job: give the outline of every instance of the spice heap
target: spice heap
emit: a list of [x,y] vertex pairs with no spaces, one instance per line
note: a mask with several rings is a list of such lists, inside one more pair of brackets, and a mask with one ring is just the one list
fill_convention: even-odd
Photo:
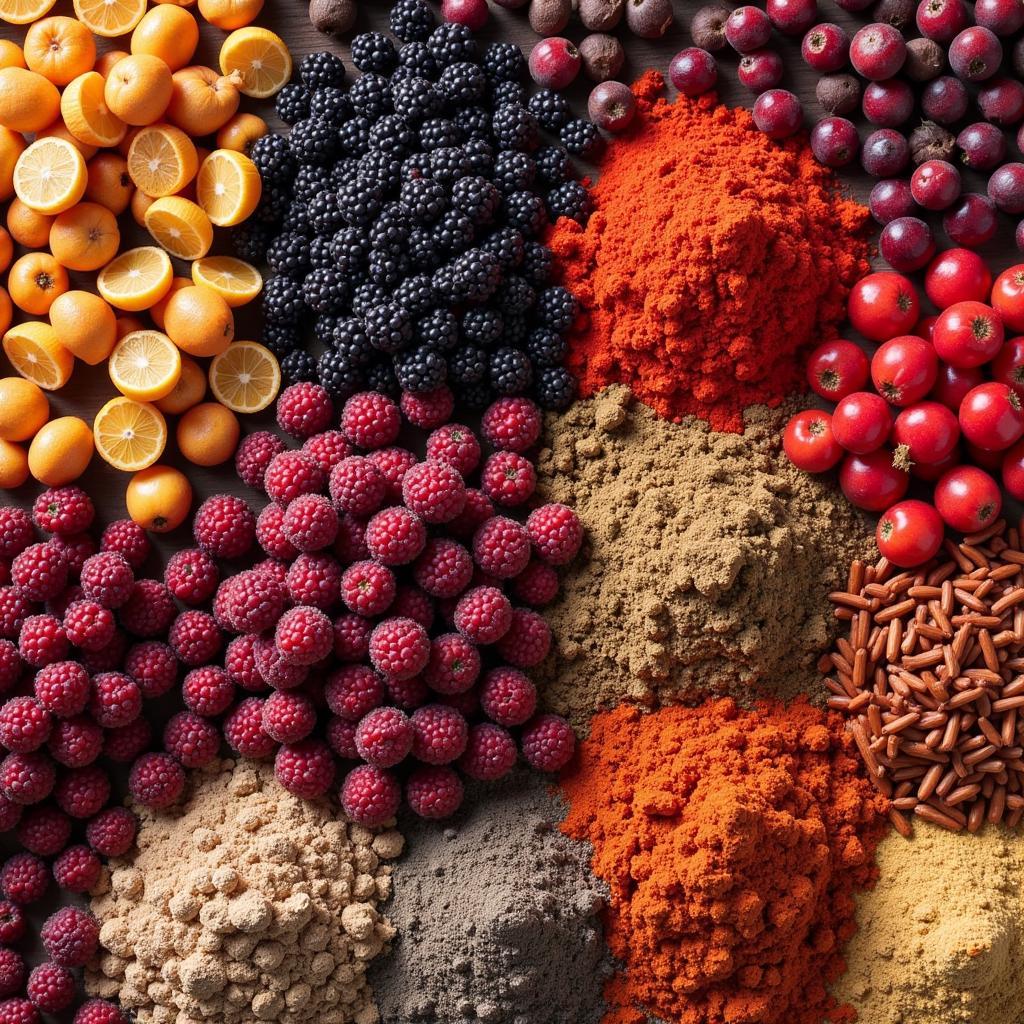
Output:
[[376,908],[391,892],[391,867],[383,863],[402,852],[403,838],[395,831],[376,834],[341,820],[326,804],[303,801],[287,793],[275,780],[269,766],[218,762],[193,776],[191,793],[181,808],[157,816],[143,810],[138,854],[112,864],[110,891],[93,899],[93,910],[102,924],[99,939],[106,952],[86,976],[90,993],[116,997],[145,1024],[169,1024],[188,1018],[223,1024],[252,1020],[315,1021],[319,1024],[374,1024],[379,1018],[364,976],[368,965],[395,933]]
[[566,219],[557,224],[550,239],[564,283],[586,310],[570,337],[569,366],[580,376],[582,394],[591,395],[610,382],[626,383],[661,415],[676,421],[689,414],[708,420],[716,430],[742,431],[742,409],[760,403],[775,405],[800,379],[796,352],[831,333],[843,315],[846,290],[865,271],[867,250],[861,235],[868,212],[835,192],[833,180],[798,143],[781,148],[756,132],[746,111],[715,108],[711,101],[680,98],[670,105],[659,97],[661,76],[649,71],[634,87],[640,101],[639,126],[609,151],[593,194],[596,210],[585,228]]
[[588,534],[584,562],[563,580],[563,594],[546,611],[556,642],[556,654],[541,667],[547,702],[583,728],[594,709],[627,698],[648,703],[687,700],[711,690],[748,698],[753,690],[788,697],[820,686],[814,662],[833,631],[824,599],[844,579],[849,561],[869,551],[871,532],[862,517],[824,484],[795,470],[778,450],[778,430],[786,415],[758,407],[747,411],[744,435],[717,433],[690,417],[677,426],[662,420],[621,386],[614,386],[547,423],[547,442],[539,461],[539,487],[545,498],[563,501],[577,510]]
[[602,939],[598,915],[604,904],[604,887],[595,882],[588,865],[589,848],[560,834],[557,825],[565,810],[537,777],[519,771],[488,793],[486,804],[476,799],[444,830],[412,819],[407,836],[409,851],[395,867],[396,898],[388,910],[398,934],[393,953],[375,962],[369,977],[385,1022],[461,1024],[469,1018],[488,1024],[538,1024],[551,1020],[598,1024],[603,1013],[602,981],[610,972],[610,959]]
[[863,777],[840,717],[819,712],[805,703],[760,705],[755,713],[740,712],[731,700],[720,700],[693,709],[665,708],[648,715],[624,706],[595,717],[590,738],[582,746],[579,771],[562,784],[571,807],[563,830],[594,845],[593,869],[612,889],[606,924],[609,946],[625,967],[606,987],[605,996],[617,1008],[604,1018],[606,1024],[641,1024],[649,1014],[681,1024],[738,1024],[742,1021],[818,1024],[833,1004],[824,984],[842,971],[841,949],[854,930],[852,893],[874,881],[873,850],[883,831],[885,802]]
[[859,1020],[879,1024],[977,1024],[1020,1020],[1024,1014],[1024,988],[1021,984],[1024,955],[1020,924],[1024,910],[1024,861],[1017,838],[1002,830],[988,829],[969,840],[923,823],[910,845],[894,834],[882,841],[876,853],[881,876],[879,886],[856,896],[858,930],[844,951],[848,970],[836,983],[836,998],[855,1007]]

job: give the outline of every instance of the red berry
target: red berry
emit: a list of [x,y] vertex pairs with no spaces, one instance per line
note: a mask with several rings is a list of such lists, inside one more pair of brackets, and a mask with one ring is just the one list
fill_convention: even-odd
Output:
[[332,556],[324,554],[303,554],[298,556],[289,568],[286,577],[286,586],[290,599],[297,604],[307,604],[326,611],[340,603],[343,582],[343,573],[340,565]]
[[432,765],[450,764],[463,754],[468,742],[468,727],[464,716],[455,709],[438,704],[432,704],[416,709],[410,718],[413,734],[411,753],[419,760]]
[[37,543],[29,546],[14,558],[11,567],[12,582],[19,594],[31,601],[43,601],[57,597],[64,588],[68,577],[68,568],[66,559],[58,547],[49,543]]
[[166,633],[178,611],[173,599],[167,588],[157,580],[143,579],[135,583],[128,601],[119,609],[119,619],[121,626],[137,636],[146,638],[160,636]]
[[103,751],[105,735],[103,728],[91,719],[83,715],[61,720],[56,723],[48,740],[48,749],[54,760],[67,767],[78,768],[94,763]]
[[28,616],[24,621],[19,632],[18,648],[21,658],[30,665],[39,668],[66,658],[69,652],[69,644],[61,622],[56,617],[46,614]]
[[254,651],[257,669],[260,675],[269,686],[277,690],[294,689],[302,685],[307,679],[309,672],[308,666],[299,665],[286,661],[272,638],[260,637],[254,646]]
[[[507,579],[517,575],[524,569],[530,558],[531,550],[531,536],[522,524],[503,516],[495,516],[480,526],[473,538],[473,558],[482,571],[498,579]],[[540,535],[550,535],[546,527],[553,526],[556,534],[558,527],[553,524],[555,517],[550,514],[534,519],[535,531]]]
[[689,97],[698,96],[714,88],[717,81],[717,63],[713,55],[706,50],[698,47],[686,47],[674,56],[669,65],[669,76],[674,87],[681,93]]
[[419,623],[407,618],[390,618],[379,623],[371,633],[369,651],[371,661],[375,668],[387,678],[407,680],[418,674],[426,666],[430,652],[430,641],[425,629]]
[[327,722],[325,733],[328,743],[336,755],[347,760],[358,760],[359,756],[355,746],[355,736],[356,724],[337,717],[333,716]]
[[284,660],[292,665],[307,666],[320,661],[332,651],[334,638],[331,620],[321,610],[308,606],[296,606],[283,614],[277,624],[274,635],[275,643]]
[[512,582],[512,591],[515,597],[525,604],[535,607],[544,607],[556,598],[559,588],[559,578],[557,572],[549,565],[534,558]]
[[129,850],[134,843],[138,828],[138,819],[131,811],[123,807],[113,807],[100,812],[89,821],[86,827],[86,838],[91,847],[101,856],[116,857],[121,856]]
[[229,644],[225,652],[224,667],[232,682],[250,692],[263,692],[268,688],[256,668],[255,645],[258,638],[251,633],[234,638]]
[[478,527],[496,513],[491,499],[480,490],[475,488],[466,488],[466,503],[461,514],[447,525],[448,532],[454,537],[465,542],[470,540]]
[[346,606],[352,611],[364,616],[372,617],[383,613],[393,602],[396,591],[396,582],[393,572],[387,567],[371,561],[362,561],[351,565],[344,573],[342,579],[342,598]]
[[153,547],[144,529],[130,519],[113,522],[103,532],[100,543],[100,552],[118,553],[123,556],[131,568],[136,571],[143,566]]
[[329,485],[330,497],[336,509],[340,512],[360,517],[369,516],[380,508],[385,498],[388,484],[383,474],[369,458],[362,456],[350,456],[343,459],[331,470]]
[[490,586],[478,586],[463,595],[456,606],[454,617],[455,628],[468,639],[477,644],[491,644],[497,642],[508,631],[512,621],[512,609],[507,597],[497,588]]
[[83,967],[99,947],[99,923],[92,915],[74,907],[64,907],[49,917],[40,930],[40,937],[44,947],[51,960],[63,967]]
[[349,665],[334,671],[327,679],[324,690],[324,697],[331,712],[339,717],[348,721],[357,722],[375,708],[382,704],[385,696],[385,687],[382,679],[366,665]]
[[134,799],[146,807],[157,810],[167,807],[176,802],[184,789],[185,779],[184,771],[178,761],[167,753],[147,753],[138,758],[133,766],[129,775],[129,790]]
[[20,991],[25,981],[25,976],[27,972],[25,962],[19,953],[12,949],[6,948],[0,948],[0,997],[6,998]]
[[71,1006],[75,998],[75,977],[69,969],[54,963],[47,962],[34,967],[28,978],[26,993],[34,1007],[43,1013],[58,1013]]
[[903,36],[897,28],[885,23],[875,23],[862,27],[853,37],[850,48],[850,60],[858,74],[867,79],[877,81],[891,78],[902,68],[906,55],[906,46]]
[[215,592],[219,581],[219,572],[216,563],[208,553],[198,548],[192,548],[176,552],[166,563],[164,571],[164,582],[173,596],[189,605],[201,605],[210,599]]
[[424,671],[424,678],[428,686],[438,693],[448,695],[462,693],[470,689],[478,678],[481,668],[481,659],[479,651],[475,645],[459,634],[446,634],[432,640],[428,663]]
[[10,753],[0,763],[0,793],[13,803],[24,806],[38,803],[45,799],[53,789],[56,781],[56,770],[52,760],[44,753],[37,751],[24,754]]
[[814,70],[822,74],[828,74],[842,70],[846,65],[848,60],[850,40],[842,26],[827,22],[816,25],[808,30],[802,41],[801,52],[804,61]]
[[310,735],[315,727],[317,719],[316,711],[311,700],[302,694],[291,692],[275,692],[268,697],[262,706],[262,723],[265,732],[278,743],[296,743]]
[[70,661],[63,661],[50,664],[39,670],[35,677],[33,685],[35,695],[41,706],[58,717],[69,718],[79,714],[86,708],[91,691],[89,675],[80,664]]
[[1002,505],[1002,498],[999,486],[995,479],[983,470],[974,466],[962,465],[949,470],[940,478],[935,487],[934,501],[937,511],[947,525],[963,533],[971,533],[985,528],[998,518]]
[[33,610],[34,604],[18,593],[15,587],[0,587],[0,635],[7,639],[17,639],[23,624]]
[[146,719],[139,717],[127,725],[107,730],[104,738],[103,753],[106,758],[119,764],[131,764],[142,753],[150,747],[153,735],[152,728]]
[[138,685],[143,697],[148,699],[158,697],[169,691],[177,681],[178,663],[176,656],[168,645],[157,641],[147,641],[133,645],[127,652],[124,663],[124,670]]
[[273,501],[286,505],[295,498],[303,494],[318,493],[323,487],[325,475],[317,464],[300,452],[294,451],[283,451],[273,457],[266,469],[264,480],[267,495]]
[[517,756],[516,746],[510,734],[502,727],[489,723],[482,723],[470,727],[467,749],[458,761],[459,767],[472,778],[485,781],[493,781],[501,778],[509,773],[516,762]]
[[217,757],[220,746],[220,731],[214,723],[192,712],[187,711],[176,714],[168,722],[163,733],[163,742],[165,750],[180,762],[184,768],[201,768],[213,762]]
[[872,452],[861,455],[852,454],[845,459],[840,468],[839,477],[840,486],[847,499],[857,507],[870,511],[881,511],[903,497],[909,487],[909,476],[906,470],[896,468],[893,464],[893,453],[887,448],[880,448]]
[[408,509],[430,524],[446,523],[458,516],[465,504],[465,486],[458,469],[448,463],[428,460],[410,468],[403,477],[402,486],[403,500]]
[[1024,433],[1024,409],[1021,398],[1013,389],[1002,383],[990,382],[979,385],[971,390],[964,399],[959,412],[959,423],[965,439],[971,443],[989,451],[1002,451],[1014,444]]
[[967,301],[956,303],[944,310],[937,319],[933,331],[932,342],[939,358],[956,367],[965,368],[980,366],[989,361],[999,352],[1004,340],[1004,330],[1001,316],[989,306],[980,302]]
[[5,900],[0,900],[0,942],[8,944],[16,944],[24,937],[27,927],[24,913],[18,905]]
[[938,360],[933,345],[916,336],[906,335],[893,338],[882,344],[873,355],[871,363],[872,380],[876,390],[891,404],[902,407],[913,404],[924,398],[935,384],[938,372]]
[[392,446],[370,452],[367,458],[385,479],[386,487],[386,498],[389,502],[396,503],[401,501],[402,483],[405,473],[419,461],[415,454],[404,448]]
[[536,487],[536,474],[533,464],[522,455],[509,451],[500,451],[488,457],[481,471],[481,488],[486,495],[499,505],[513,507],[524,504],[532,495]]
[[56,546],[64,556],[68,566],[69,580],[78,580],[82,569],[86,560],[97,552],[97,545],[92,536],[86,533],[68,535],[55,535],[50,542]]
[[142,695],[138,684],[128,675],[117,672],[100,673],[93,677],[89,711],[97,723],[108,729],[124,726],[135,720],[141,714],[142,704]]
[[351,770],[345,778],[340,795],[342,807],[348,817],[358,824],[368,827],[376,827],[384,824],[397,813],[401,799],[401,790],[399,784],[389,772],[370,765],[362,765]]
[[834,435],[831,415],[818,410],[808,410],[793,416],[786,427],[783,438],[783,445],[786,455],[793,464],[806,472],[815,473],[825,472],[835,466],[842,456],[842,448]]
[[217,558],[235,559],[247,554],[255,542],[256,522],[253,512],[245,501],[233,495],[216,495],[205,500],[196,513],[193,522],[193,533],[198,547]]
[[925,401],[906,408],[896,417],[891,439],[896,445],[897,464],[901,465],[906,462],[931,464],[940,463],[953,453],[959,442],[960,430],[957,418],[952,411],[940,403]]
[[215,717],[226,711],[234,699],[235,687],[228,674],[222,667],[210,665],[193,669],[187,674],[182,685],[182,693],[185,704],[192,711],[204,717]]
[[298,439],[306,439],[326,429],[333,420],[335,413],[333,403],[326,389],[319,385],[304,380],[285,387],[278,397],[275,409],[278,426],[286,433]]
[[95,516],[95,510],[91,499],[88,494],[79,487],[70,486],[45,490],[36,499],[33,506],[33,516],[38,527],[45,532],[53,534],[69,535],[83,532],[91,526]]
[[28,1000],[20,998],[12,998],[0,1002],[0,1019],[6,1024],[41,1024],[41,1019],[37,1010]]
[[278,436],[266,431],[259,431],[244,438],[235,452],[235,466],[237,474],[246,484],[258,490],[264,490],[264,475],[269,464],[274,456],[285,450],[285,444]]
[[283,586],[267,574],[250,569],[230,577],[220,584],[214,602],[214,615],[223,627],[238,633],[262,633],[273,627],[285,608],[287,595]]
[[564,767],[571,759],[575,750],[575,736],[569,723],[561,716],[550,714],[544,714],[537,717],[524,728],[521,738],[522,752],[526,761],[537,770],[554,773]]
[[334,654],[340,660],[346,662],[362,661],[369,655],[369,637],[372,630],[372,623],[365,617],[353,614],[343,614],[336,619],[334,625]]
[[388,397],[376,392],[363,392],[353,396],[346,401],[341,417],[341,429],[350,443],[364,450],[378,449],[394,443],[401,427],[401,416],[398,406]]
[[333,754],[327,744],[320,740],[306,739],[298,743],[282,745],[278,750],[274,762],[275,776],[282,786],[291,793],[305,799],[313,799],[322,795],[329,789],[334,779],[335,767]]
[[837,401],[863,388],[869,376],[869,360],[863,350],[853,342],[842,339],[836,339],[818,346],[809,356],[807,366],[807,379],[812,389],[823,398],[833,401]]
[[432,430],[444,424],[450,417],[454,409],[454,396],[447,386],[443,385],[431,391],[419,393],[403,392],[400,402],[401,411],[409,423],[421,429]]
[[[464,546],[452,540],[440,538],[429,540],[413,567],[413,575],[416,582],[428,595],[438,598],[452,598],[457,596],[469,585],[473,570],[473,560]],[[527,539],[527,552],[530,543]]]
[[107,609],[118,609],[129,600],[135,581],[134,573],[131,566],[121,553],[113,551],[102,552],[87,559],[81,570],[80,581],[85,597],[98,603]]
[[548,656],[551,644],[551,631],[543,617],[536,612],[528,609],[514,609],[510,628],[497,643],[495,648],[498,655],[511,664],[520,668],[536,667]]
[[908,333],[917,322],[919,315],[919,301],[913,283],[901,274],[890,272],[875,272],[860,280],[851,291],[848,303],[848,315],[854,328],[870,340],[883,341]]
[[87,651],[98,651],[108,646],[113,639],[116,631],[116,624],[113,612],[94,601],[80,600],[71,603],[65,612],[63,619],[64,632],[68,639],[74,646]]
[[301,450],[304,455],[318,465],[325,474],[329,474],[338,463],[351,454],[352,449],[342,433],[337,430],[327,430],[309,437],[302,446]]
[[50,873],[44,861],[32,854],[22,853],[10,857],[0,870],[0,887],[6,899],[20,906],[25,906],[40,901],[49,886]]
[[880,519],[876,531],[876,539],[880,553],[893,564],[901,568],[913,568],[930,560],[936,553],[941,545],[944,531],[942,519],[934,507],[924,502],[912,499],[898,503],[886,511]]
[[110,779],[105,771],[98,766],[92,765],[83,768],[70,770],[59,780],[54,790],[54,797],[58,805],[72,817],[82,819],[91,817],[100,811],[109,801],[111,786]]
[[298,551],[309,552],[318,551],[328,547],[333,543],[338,533],[339,525],[338,515],[328,498],[323,495],[301,495],[288,504],[283,520],[283,529],[288,540]]
[[367,524],[365,536],[366,545],[372,557],[385,565],[392,566],[404,565],[413,561],[423,550],[427,540],[427,531],[423,521],[415,512],[396,505],[376,513]]
[[102,863],[97,855],[87,845],[78,845],[67,848],[54,862],[53,872],[56,883],[61,888],[74,893],[88,893],[99,881],[102,871]]
[[531,51],[528,62],[531,77],[540,86],[558,91],[565,88],[575,80],[582,66],[582,59],[576,46],[566,38],[555,36],[543,39],[536,43]]
[[408,717],[399,709],[392,707],[379,707],[368,712],[359,722],[355,736],[357,751],[364,760],[379,768],[389,768],[403,761],[412,748],[414,736],[413,726]]
[[35,540],[35,533],[31,516],[25,510],[15,506],[7,506],[0,509],[0,556],[11,560],[27,548]]
[[385,679],[385,687],[387,691],[387,702],[403,710],[410,711],[422,706],[430,699],[430,691],[420,674],[408,679],[401,680],[389,677]]
[[278,744],[264,730],[262,724],[262,711],[263,701],[259,698],[251,697],[241,701],[238,705],[224,721],[224,736],[231,748],[244,757],[252,759],[262,759],[273,753]]
[[407,778],[405,786],[405,796],[411,810],[420,817],[433,820],[443,819],[452,816],[461,804],[463,797],[463,785],[457,773],[451,767],[426,765],[415,768]]
[[26,812],[17,826],[16,832],[18,840],[27,851],[39,857],[54,857],[66,848],[72,832],[73,824],[69,816],[58,809],[50,806],[38,806]]
[[459,424],[448,424],[433,431],[427,439],[426,454],[428,460],[448,464],[458,471],[465,478],[476,469],[481,457],[481,449],[477,438],[469,428]]
[[76,1013],[73,1024],[130,1024],[129,1019],[123,1011],[113,1004],[103,999],[90,999],[82,1005]]
[[53,722],[50,714],[34,697],[16,697],[7,701],[0,709],[0,743],[10,751],[20,753],[27,753],[38,749],[47,741]]

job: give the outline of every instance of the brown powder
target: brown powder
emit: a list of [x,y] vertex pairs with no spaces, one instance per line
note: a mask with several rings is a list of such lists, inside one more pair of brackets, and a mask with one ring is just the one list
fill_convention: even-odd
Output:
[[565,577],[562,594],[547,612],[558,646],[540,673],[548,704],[582,727],[593,710],[627,698],[654,705],[699,699],[708,693],[789,698],[798,692],[819,693],[821,683],[813,663],[832,637],[832,617],[826,594],[843,580],[850,561],[872,550],[872,531],[866,519],[848,504],[830,479],[812,477],[795,469],[780,452],[780,428],[795,408],[792,402],[777,411],[760,406],[746,410],[744,434],[716,433],[691,416],[678,425],[659,418],[622,386],[613,386],[546,423],[548,445],[539,459],[540,489],[546,499],[566,502],[578,512],[589,534],[583,557]]

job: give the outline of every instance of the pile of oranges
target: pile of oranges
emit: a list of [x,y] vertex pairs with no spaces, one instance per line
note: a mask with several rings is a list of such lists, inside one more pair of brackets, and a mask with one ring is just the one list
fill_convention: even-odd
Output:
[[[241,433],[236,414],[258,412],[272,403],[281,384],[275,356],[256,342],[235,340],[234,310],[258,296],[263,282],[258,269],[234,257],[211,255],[215,228],[236,226],[252,215],[261,197],[261,177],[246,151],[268,128],[258,116],[238,111],[242,97],[267,98],[289,81],[292,57],[278,35],[252,24],[264,0],[198,0],[199,16],[227,33],[220,48],[219,70],[191,64],[199,42],[199,25],[186,0],[147,7],[147,0],[74,0],[75,18],[47,15],[55,0],[0,0],[0,20],[29,26],[22,45],[0,40],[0,202],[8,201],[5,229],[0,227],[0,273],[7,271],[7,288],[0,287],[0,331],[4,353],[20,376],[0,379],[0,488],[18,487],[31,475],[48,486],[61,486],[81,475],[95,452],[117,469],[143,475],[136,487],[177,472],[157,465],[169,438],[166,416],[175,416],[178,451],[197,465],[214,466],[232,457]],[[91,426],[72,415],[51,419],[47,395],[68,383],[77,359],[94,366],[105,362],[116,394],[99,410]],[[152,244],[123,248],[119,221],[124,215],[148,232]],[[130,35],[125,48],[99,53],[98,41]],[[189,267],[176,277],[172,257]]]

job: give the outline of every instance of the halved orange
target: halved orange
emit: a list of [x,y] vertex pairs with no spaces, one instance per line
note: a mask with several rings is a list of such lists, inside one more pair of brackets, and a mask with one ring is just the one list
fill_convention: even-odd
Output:
[[102,297],[114,307],[130,312],[137,312],[149,308],[161,299],[171,286],[173,271],[168,254],[153,245],[128,250],[117,256],[100,271],[96,281],[97,289]]
[[261,197],[262,187],[260,175],[251,159],[242,153],[233,150],[221,149],[213,152],[202,162],[197,181],[197,199],[213,223],[219,226],[234,226],[247,219],[255,209]]
[[279,36],[264,28],[249,26],[235,30],[227,37],[222,45],[219,56],[220,67],[223,74],[228,75],[237,70],[242,76],[243,82],[240,92],[254,98],[267,98],[279,91],[290,79],[292,72],[292,59],[287,46]]
[[256,298],[262,290],[263,279],[256,267],[240,259],[229,256],[207,256],[192,263],[191,274],[194,284],[207,287],[221,295],[230,307],[236,308],[244,305]]
[[146,12],[147,0],[73,0],[76,17],[96,35],[109,38],[120,36],[132,31]]
[[74,366],[74,357],[59,341],[55,330],[50,324],[40,321],[27,321],[9,329],[3,337],[2,347],[9,360],[19,374],[45,390],[54,391],[64,386],[70,377]]
[[25,205],[38,212],[50,215],[58,214],[75,205],[84,195],[87,178],[85,162],[80,151],[71,142],[55,137],[46,137],[32,143],[19,157],[14,170],[13,180],[15,192]]
[[154,201],[145,212],[145,226],[154,239],[173,256],[186,260],[195,260],[203,257],[208,253],[213,241],[213,229],[209,217],[197,204],[180,196],[167,196]]
[[174,194],[181,191],[195,176],[198,166],[198,157],[194,143],[181,129],[167,124],[157,124],[141,128],[132,141],[127,154],[128,172],[135,185],[148,195],[157,198]]
[[68,131],[77,139],[93,146],[108,147],[117,145],[127,132],[127,126],[109,110],[104,99],[104,79],[97,71],[89,71],[72,80],[66,87],[61,97],[61,113]]
[[278,362],[274,355],[264,346],[252,341],[239,341],[233,343],[222,353],[212,360],[209,370],[209,381],[214,396],[229,409],[237,413],[250,414],[262,411],[272,403],[280,390],[281,374]]
[[0,0],[0,19],[11,24],[25,25],[33,22],[43,17],[54,6],[55,0]]
[[181,374],[181,356],[179,350],[167,336],[158,331],[144,330],[129,333],[116,344],[109,358],[108,369],[110,377],[115,386],[125,397],[144,402],[155,402],[167,396],[174,388]]
[[153,405],[118,396],[106,403],[96,415],[93,426],[93,432],[96,449],[102,458],[117,469],[129,472],[136,472],[155,464],[166,447],[167,431],[165,418]]

